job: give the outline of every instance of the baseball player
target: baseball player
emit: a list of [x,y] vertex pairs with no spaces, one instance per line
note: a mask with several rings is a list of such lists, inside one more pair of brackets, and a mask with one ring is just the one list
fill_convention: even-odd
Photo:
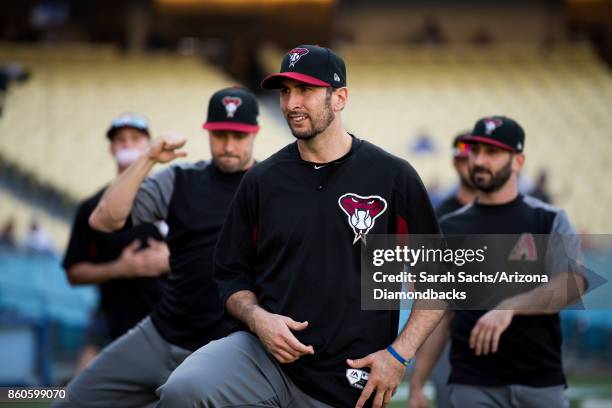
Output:
[[[109,234],[94,231],[88,224],[88,220],[107,187],[105,187],[79,205],[73,224],[70,238],[63,262],[63,266],[71,284],[99,284],[100,298],[99,309],[88,331],[88,344],[82,353],[78,363],[77,371],[85,367],[103,347],[126,332],[151,312],[154,306],[160,299],[163,284],[161,276],[169,271],[168,249],[158,228],[152,224],[142,224],[133,229],[129,224],[119,231]],[[150,137],[147,120],[143,117],[133,114],[123,114],[113,120],[106,134],[110,145],[110,150],[116,162],[118,175],[122,174],[133,161],[146,152],[150,145]]]
[[179,149],[186,143],[184,138],[165,136],[156,140],[145,154],[129,167],[106,191],[89,220],[94,229],[105,231],[117,230],[131,220],[134,226],[163,219],[169,226],[167,242],[170,251],[171,272],[159,306],[135,328],[112,344],[78,377],[68,387],[68,406],[107,407],[135,407],[154,406],[157,402],[155,391],[166,379],[173,369],[194,350],[228,334],[228,326],[224,319],[223,307],[216,284],[213,280],[213,252],[217,238],[231,201],[245,172],[253,165],[253,143],[258,130],[258,106],[256,98],[249,90],[238,88],[227,88],[217,92],[210,98],[207,120],[203,127],[209,132],[212,161],[173,165],[149,177],[147,175],[156,163],[166,163],[187,154]]
[[343,127],[341,113],[348,101],[345,64],[331,49],[303,44],[285,55],[279,72],[261,82],[264,89],[280,89],[280,107],[292,133],[297,140],[257,165],[245,175],[221,232],[215,255],[215,274],[226,311],[237,319],[234,334],[199,349],[176,369],[160,390],[160,405],[167,407],[187,406],[360,407],[371,404],[377,408],[387,405],[402,379],[406,366],[442,315],[442,311],[414,310],[405,328],[397,338],[399,311],[362,311],[360,296],[360,244],[371,234],[438,233],[438,225],[426,192],[417,173],[408,163],[349,133]]
[[[453,407],[569,407],[564,391],[566,384],[561,358],[561,338],[559,310],[580,296],[587,282],[575,271],[561,271],[548,284],[505,299],[489,311],[459,310],[448,312],[420,352],[413,374],[418,379],[411,382],[411,393],[422,395],[422,386],[449,334],[452,340],[451,354],[450,399]],[[470,136],[463,140],[470,145],[469,160],[470,178],[479,192],[475,202],[443,217],[440,222],[444,234],[516,234],[520,237],[516,245],[526,246],[531,254],[541,253],[530,238],[535,234],[576,236],[569,220],[563,211],[536,199],[519,193],[517,176],[524,163],[524,131],[516,121],[501,115],[479,119]],[[568,296],[557,296],[552,299],[546,294],[555,293],[556,288],[573,288]],[[567,249],[570,254],[579,252],[577,240],[569,240]],[[529,259],[539,269],[545,268],[544,256]],[[426,402],[422,396],[419,403],[411,398],[411,407],[425,407]],[[554,256],[546,252],[547,262],[557,262]]]

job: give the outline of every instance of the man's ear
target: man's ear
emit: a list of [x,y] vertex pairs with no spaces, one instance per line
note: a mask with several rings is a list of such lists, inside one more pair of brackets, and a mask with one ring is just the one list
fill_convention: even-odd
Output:
[[518,173],[522,168],[525,162],[525,155],[521,153],[518,153],[514,155],[513,162],[513,170]]
[[347,87],[343,87],[337,89],[333,92],[334,100],[333,108],[335,112],[339,112],[343,110],[345,108],[348,98],[348,89]]

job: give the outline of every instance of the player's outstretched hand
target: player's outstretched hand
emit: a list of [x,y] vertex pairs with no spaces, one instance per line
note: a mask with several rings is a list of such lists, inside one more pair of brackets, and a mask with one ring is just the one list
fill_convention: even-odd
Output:
[[475,354],[478,356],[497,352],[501,335],[511,323],[514,313],[512,310],[491,310],[481,316],[472,330],[469,341],[469,345],[471,349],[475,349]]
[[355,407],[360,408],[364,406],[366,402],[375,391],[375,394],[372,406],[374,408],[386,407],[396,391],[403,377],[406,367],[396,360],[388,351],[383,349],[369,355],[363,358],[354,360],[348,359],[347,363],[351,368],[360,369],[366,367],[370,367],[370,374],[367,382]]
[[152,160],[159,163],[167,163],[179,157],[186,157],[187,155],[186,151],[179,150],[185,145],[186,141],[184,137],[173,135],[163,135],[154,140],[147,154],[148,157]]
[[303,330],[308,326],[308,322],[297,322],[286,316],[270,313],[264,310],[261,310],[255,322],[254,329],[255,332],[267,350],[281,363],[290,363],[296,361],[299,357],[309,354],[314,354],[314,350],[312,346],[307,346],[303,344],[293,335],[292,331],[299,331]]

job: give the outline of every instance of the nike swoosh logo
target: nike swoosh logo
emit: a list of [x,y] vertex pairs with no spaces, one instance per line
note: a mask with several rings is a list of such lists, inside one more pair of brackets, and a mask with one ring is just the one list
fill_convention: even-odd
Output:
[[326,164],[324,165],[314,165],[314,169],[319,169],[324,167],[328,165]]

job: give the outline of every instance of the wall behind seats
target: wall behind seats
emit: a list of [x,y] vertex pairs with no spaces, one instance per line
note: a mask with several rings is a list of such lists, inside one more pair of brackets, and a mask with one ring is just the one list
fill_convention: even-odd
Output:
[[408,4],[378,4],[374,2],[367,4],[341,8],[338,16],[337,33],[344,38],[350,38],[356,43],[380,43],[391,42],[398,43],[405,42],[421,28],[425,19],[432,17],[438,22],[446,36],[454,43],[467,43],[477,30],[483,27],[498,41],[507,42],[537,42],[551,39],[560,39],[564,37],[564,14],[561,2],[554,4],[540,1],[522,2],[501,2],[495,1],[483,2],[477,1],[437,2],[412,2]]

